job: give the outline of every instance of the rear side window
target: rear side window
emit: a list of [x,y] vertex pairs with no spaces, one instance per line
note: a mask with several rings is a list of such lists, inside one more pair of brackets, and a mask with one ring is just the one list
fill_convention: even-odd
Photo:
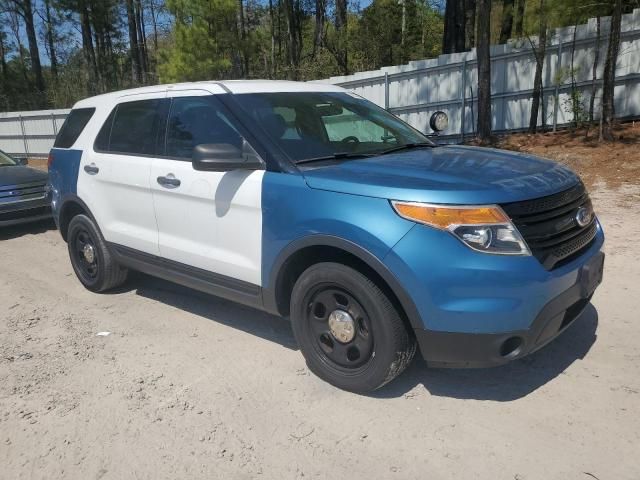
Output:
[[123,103],[119,104],[109,116],[96,138],[94,148],[99,151],[136,155],[151,155],[156,153],[157,136],[159,127],[162,122],[162,115],[160,107],[162,99],[152,99]]
[[95,112],[95,108],[80,108],[72,110],[66,119],[60,131],[57,136],[54,144],[54,148],[70,148],[75,142]]

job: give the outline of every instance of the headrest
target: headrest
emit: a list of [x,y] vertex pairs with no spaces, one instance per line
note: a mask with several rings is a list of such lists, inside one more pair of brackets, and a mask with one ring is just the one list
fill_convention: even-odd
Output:
[[260,120],[264,129],[271,135],[276,139],[280,139],[284,134],[286,132],[287,128],[286,122],[282,115],[270,112],[262,115],[261,116]]

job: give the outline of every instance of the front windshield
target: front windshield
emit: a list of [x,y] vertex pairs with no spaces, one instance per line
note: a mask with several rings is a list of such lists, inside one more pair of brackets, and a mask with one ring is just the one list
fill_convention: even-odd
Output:
[[5,166],[13,166],[17,165],[15,161],[10,157],[0,150],[0,167]]
[[387,150],[405,145],[431,143],[425,136],[383,109],[364,99],[346,92],[309,92],[292,93],[281,93],[240,94],[233,96],[249,114],[261,125],[284,152],[295,162],[346,154],[353,155],[377,155]]

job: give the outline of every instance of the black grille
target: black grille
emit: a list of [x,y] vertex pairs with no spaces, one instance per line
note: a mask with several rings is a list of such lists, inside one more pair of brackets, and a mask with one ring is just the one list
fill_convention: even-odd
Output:
[[584,206],[592,209],[591,202],[583,184],[581,183],[572,188],[554,195],[526,201],[504,204],[502,207],[523,236],[533,254],[548,271],[559,266],[574,258],[590,245],[597,233],[595,214],[590,223],[582,227],[577,223],[576,216],[579,209]]
[[19,201],[41,198],[45,195],[45,182],[33,182],[31,183],[18,185],[13,187],[5,186],[0,186],[0,204],[4,202]]

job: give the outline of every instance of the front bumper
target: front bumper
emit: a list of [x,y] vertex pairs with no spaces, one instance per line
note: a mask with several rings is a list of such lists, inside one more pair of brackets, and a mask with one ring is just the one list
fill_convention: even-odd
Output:
[[385,259],[385,263],[403,283],[420,316],[411,320],[423,356],[430,365],[456,367],[481,367],[499,365],[524,356],[540,348],[564,331],[582,313],[602,278],[604,255],[600,250],[605,239],[599,224],[597,235],[588,249],[569,262],[551,271],[545,270],[535,258],[490,255],[473,252],[452,236],[426,227],[417,226],[402,239]]
[[[484,334],[441,332],[416,329],[415,334],[423,356],[430,366],[441,367],[460,367],[473,368],[497,366],[527,355],[539,349],[557,337],[576,320],[588,305],[592,295],[580,282],[550,301],[539,313],[529,329],[495,334]],[[593,265],[596,269],[594,283],[588,289],[594,289],[601,283],[604,255],[601,251],[596,258]]]
[[50,218],[52,214],[51,209],[49,196],[45,195],[43,198],[24,200],[20,200],[9,202],[0,203],[0,227],[16,225],[24,223],[33,222]]

